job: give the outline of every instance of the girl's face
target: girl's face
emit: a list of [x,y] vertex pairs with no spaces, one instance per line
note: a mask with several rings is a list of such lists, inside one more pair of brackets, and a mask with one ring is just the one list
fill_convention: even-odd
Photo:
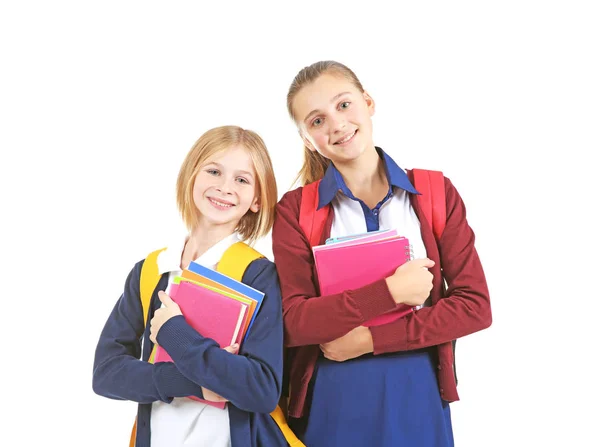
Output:
[[240,220],[248,211],[257,212],[259,208],[259,203],[257,183],[257,177],[251,157],[243,146],[235,146],[208,159],[201,167],[195,179],[193,190],[193,200],[200,214],[200,221],[202,225],[217,226],[231,226],[231,232],[236,228]]
[[302,88],[297,94],[293,102],[293,108],[299,130],[307,147],[311,150],[315,150],[338,165],[356,160],[369,148],[374,147],[372,139],[372,122],[371,118],[374,113],[374,101],[367,93],[363,93],[341,75],[323,74],[312,83]]

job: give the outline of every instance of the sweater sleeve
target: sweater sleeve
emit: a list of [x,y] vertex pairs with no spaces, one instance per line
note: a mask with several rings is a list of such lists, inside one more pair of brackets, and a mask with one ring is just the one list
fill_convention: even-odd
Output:
[[446,296],[430,307],[425,307],[405,317],[382,326],[371,327],[375,354],[416,349],[441,344],[489,327],[492,321],[489,293],[483,269],[475,247],[475,236],[467,221],[465,205],[453,184],[446,177],[445,181],[446,195],[447,222],[439,243],[440,259],[444,277],[448,285]]
[[348,290],[338,294],[319,296],[316,287],[317,281],[314,275],[314,260],[311,247],[299,224],[299,215],[301,195],[301,188],[285,194],[277,206],[272,238],[274,256],[281,284],[285,334],[285,343],[287,347],[319,344],[335,340],[366,321],[395,307],[395,303],[384,279],[354,290]]
[[95,352],[92,387],[97,394],[113,399],[130,400],[141,403],[150,403],[156,401],[170,402],[174,397],[183,397],[192,395],[202,398],[201,387],[182,375],[173,363],[163,363],[153,364],[140,360],[142,349],[141,341],[145,330],[139,291],[140,274],[143,260],[132,269],[126,280],[124,290],[108,318],[102,331]]
[[185,320],[183,316],[177,316],[167,320],[158,332],[157,341],[169,354],[182,374],[192,381],[222,396],[238,408],[247,412],[268,413],[274,410],[278,403],[282,386],[283,358],[283,327],[281,311],[281,299],[278,279],[274,264],[266,259],[260,259],[251,263],[244,275],[243,282],[265,294],[261,307],[249,331],[247,339],[243,343],[238,355],[231,354],[220,348],[214,340],[203,336],[193,329]]

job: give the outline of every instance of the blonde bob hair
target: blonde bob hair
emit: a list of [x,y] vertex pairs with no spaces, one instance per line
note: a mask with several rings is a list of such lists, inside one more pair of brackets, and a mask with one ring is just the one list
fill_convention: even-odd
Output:
[[259,211],[255,213],[249,210],[241,219],[236,229],[242,239],[251,243],[268,234],[272,227],[274,221],[275,205],[277,201],[277,191],[276,182],[271,160],[265,144],[261,137],[255,132],[236,126],[223,126],[208,130],[193,145],[182,164],[177,180],[177,205],[186,226],[190,232],[197,226],[199,219],[199,212],[193,200],[193,190],[196,177],[202,166],[217,154],[233,147],[240,146],[244,147],[250,156],[257,176],[257,183],[256,187],[260,206]]

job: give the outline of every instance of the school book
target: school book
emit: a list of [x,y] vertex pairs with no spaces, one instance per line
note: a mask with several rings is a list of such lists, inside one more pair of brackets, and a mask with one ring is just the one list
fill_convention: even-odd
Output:
[[[172,284],[170,292],[172,300],[178,304],[186,321],[191,326],[203,336],[214,339],[222,349],[237,342],[239,334],[242,330],[248,307],[245,303],[232,299],[219,293],[187,281],[183,281],[178,284]],[[157,348],[155,361],[166,361],[165,358],[170,358],[164,349]]]
[[246,335],[248,334],[264,299],[264,293],[251,287],[224,274],[192,261],[189,265],[187,269],[188,270],[236,291],[256,301],[257,302],[255,311],[251,317],[248,327]]
[[247,297],[228,292],[217,287],[213,287],[201,282],[181,276],[178,276],[173,279],[173,285],[178,285],[182,282],[189,282],[198,286],[211,290],[224,296],[241,302],[248,306],[248,310],[245,318],[235,343],[241,343],[245,335],[253,312],[256,305],[256,302]]
[[[214,291],[204,288],[187,281],[171,285],[170,295],[174,302],[178,304],[187,323],[204,337],[213,338],[222,349],[235,343],[243,327],[244,319],[247,314],[248,306],[242,302],[232,299]],[[154,362],[172,362],[172,358],[161,346],[157,344]],[[218,408],[225,408],[225,402],[213,402],[200,399],[191,395],[190,398],[209,404]]]
[[326,246],[318,246],[315,248],[327,248],[326,245],[337,244],[338,247],[340,243],[344,243],[350,245],[360,242],[366,242],[374,240],[385,239],[385,238],[398,236],[397,229],[383,229],[381,230],[352,234],[351,235],[332,237],[328,238],[325,243]]
[[[321,295],[330,295],[359,288],[392,275],[398,267],[412,258],[409,240],[405,237],[395,236],[366,242],[347,245],[343,244],[333,244],[312,247]],[[397,320],[413,311],[413,307],[401,304],[390,311],[375,317],[364,323],[364,326],[377,326]]]
[[218,282],[205,277],[189,270],[185,269],[182,272],[181,277],[176,277],[173,282],[177,283],[181,280],[187,280],[216,291],[232,298],[243,302],[249,306],[248,315],[250,316],[246,320],[244,328],[244,339],[248,332],[249,326],[253,316],[255,315],[258,303],[257,301],[241,293]]

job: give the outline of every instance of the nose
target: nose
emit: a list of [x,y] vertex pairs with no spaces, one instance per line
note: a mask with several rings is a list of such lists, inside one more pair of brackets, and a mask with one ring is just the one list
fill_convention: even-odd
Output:
[[341,132],[345,130],[347,122],[343,114],[339,113],[336,113],[331,116],[330,120],[333,133],[334,132]]
[[234,183],[234,179],[229,179],[224,176],[222,176],[218,178],[220,180],[217,185],[215,185],[217,190],[223,194],[225,194],[229,195],[233,194]]

